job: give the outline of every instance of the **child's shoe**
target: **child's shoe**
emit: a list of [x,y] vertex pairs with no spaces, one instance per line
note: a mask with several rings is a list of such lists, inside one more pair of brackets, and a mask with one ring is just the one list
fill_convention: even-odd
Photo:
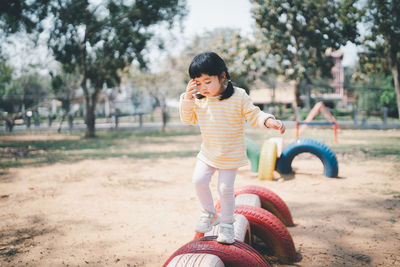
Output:
[[213,226],[219,224],[220,219],[218,215],[218,214],[206,211],[203,211],[202,216],[201,214],[200,220],[197,224],[195,228],[195,231],[201,233],[205,233],[211,231]]
[[234,225],[232,224],[221,223],[220,225],[220,229],[219,234],[217,240],[219,243],[228,244],[233,244],[235,241],[234,236],[235,238],[234,229]]

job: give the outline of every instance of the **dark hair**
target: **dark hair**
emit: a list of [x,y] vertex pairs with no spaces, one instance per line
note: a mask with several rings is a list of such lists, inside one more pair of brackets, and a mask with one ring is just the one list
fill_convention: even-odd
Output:
[[[227,87],[220,97],[220,101],[226,99],[232,96],[234,92],[234,89],[225,63],[221,57],[214,52],[204,52],[194,57],[189,67],[189,74],[192,79],[200,77],[203,73],[212,76],[216,76],[220,77],[223,72],[225,72],[228,83]],[[195,94],[198,99],[204,98],[204,96],[200,94]]]

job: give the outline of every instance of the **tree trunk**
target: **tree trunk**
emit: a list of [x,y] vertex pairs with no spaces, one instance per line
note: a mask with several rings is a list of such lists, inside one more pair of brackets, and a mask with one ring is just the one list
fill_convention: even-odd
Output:
[[85,119],[86,127],[85,134],[85,138],[92,138],[96,137],[95,134],[95,115],[93,110],[93,106],[89,104],[89,106],[87,103],[86,108],[86,115]]
[[92,138],[96,137],[95,132],[95,115],[97,99],[98,91],[99,93],[100,89],[95,89],[95,90],[91,96],[86,98],[86,116],[85,121],[86,125],[85,138]]
[[6,117],[5,119],[6,131],[6,132],[10,132],[11,133],[13,129],[14,125],[14,119]]
[[57,132],[60,133],[61,131],[63,122],[65,118],[66,114],[63,113],[61,117],[59,127],[58,126]]
[[395,49],[390,48],[390,54],[389,58],[391,66],[391,69],[394,81],[394,85],[396,93],[397,98],[397,102],[398,116],[400,120],[400,86],[399,67],[396,55],[397,54],[396,51],[392,51]]
[[167,110],[166,108],[161,108],[162,118],[162,132],[165,132],[166,131],[166,127],[168,119],[168,115]]
[[294,99],[293,104],[294,116],[295,120],[296,120],[300,121],[301,119],[302,118],[298,118],[299,110],[300,96],[299,91],[300,81],[299,81],[296,79],[294,87]]

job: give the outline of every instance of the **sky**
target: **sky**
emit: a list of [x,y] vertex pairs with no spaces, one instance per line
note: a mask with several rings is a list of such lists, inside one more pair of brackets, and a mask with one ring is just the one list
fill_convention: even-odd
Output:
[[185,24],[185,34],[189,36],[194,34],[212,30],[216,28],[227,27],[242,29],[242,33],[251,33],[253,24],[253,20],[250,13],[251,6],[249,0],[188,0],[188,7],[190,11]]

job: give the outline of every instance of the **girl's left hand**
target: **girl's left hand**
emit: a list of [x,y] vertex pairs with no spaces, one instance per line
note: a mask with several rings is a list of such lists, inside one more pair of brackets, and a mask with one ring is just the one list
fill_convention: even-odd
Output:
[[267,128],[272,128],[278,130],[280,130],[281,134],[283,134],[285,132],[286,128],[282,121],[280,120],[276,120],[272,118],[268,118],[264,123]]

